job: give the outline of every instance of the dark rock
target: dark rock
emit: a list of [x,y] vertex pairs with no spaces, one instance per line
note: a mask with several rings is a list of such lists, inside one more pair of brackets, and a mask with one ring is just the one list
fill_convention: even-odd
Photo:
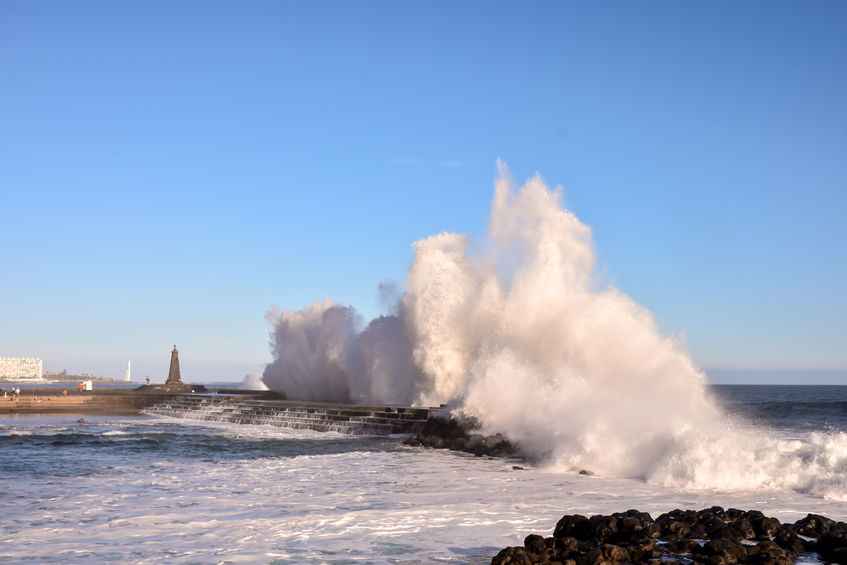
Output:
[[695,549],[700,547],[700,545],[697,541],[689,539],[681,539],[668,542],[665,547],[671,554],[680,555],[691,554]]
[[699,546],[693,549],[693,554],[706,557],[708,562],[713,563],[719,563],[732,564],[742,562],[747,558],[747,551],[745,547],[738,543],[727,539],[710,540],[701,547]]
[[714,506],[709,508],[701,510],[697,512],[699,519],[703,519],[710,516],[714,516],[722,520],[727,520],[726,511],[722,507],[718,506]]
[[747,563],[759,565],[790,565],[794,563],[794,557],[781,548],[773,542],[765,540],[752,547],[748,550],[748,554]]
[[813,543],[806,542],[797,535],[793,526],[787,526],[783,525],[779,530],[774,538],[774,542],[789,553],[795,554],[813,549],[814,545]]
[[661,551],[657,549],[655,540],[648,538],[642,538],[644,539],[634,541],[626,546],[633,562],[642,563],[646,562],[652,559],[661,557],[662,553]]
[[725,511],[725,518],[729,521],[735,521],[744,516],[745,512],[741,510],[733,508],[730,508]]
[[593,476],[594,474],[592,471],[584,469],[583,469],[578,472],[579,475],[588,476]]
[[492,565],[533,565],[533,563],[529,556],[523,547],[507,547],[499,552],[492,560]]
[[521,466],[514,465],[513,467],[512,465],[512,470],[525,470],[525,468]]
[[735,541],[737,542],[746,539],[755,538],[755,533],[751,528],[745,532],[736,524],[729,523],[731,524],[725,524],[717,529],[707,533],[707,535],[698,539],[723,539]]
[[[760,512],[712,507],[697,511],[677,509],[661,515],[654,521],[649,514],[633,510],[607,515],[565,515],[557,523],[551,538],[532,535],[526,537],[523,548],[506,548],[491,562],[499,564],[515,563],[579,565],[610,565],[616,563],[667,565],[675,563],[687,563],[715,565],[785,565],[793,563],[801,553],[816,549],[821,558],[829,562],[847,564],[847,524],[816,515],[810,515],[793,525],[783,525],[779,521]],[[816,543],[803,539],[813,534],[820,534]],[[752,545],[749,540],[760,540]]]
[[601,565],[609,563],[619,563],[630,562],[630,557],[628,551],[622,547],[610,544],[605,544],[588,552],[577,560],[578,565]]
[[460,437],[458,438],[454,438],[446,442],[447,446],[450,450],[459,451],[466,451],[467,439]]
[[824,516],[813,514],[807,514],[807,516],[795,522],[794,526],[797,534],[809,537],[818,538],[829,531],[836,522]]
[[750,540],[755,539],[756,533],[751,521],[745,516],[741,516],[741,517],[734,521],[734,525],[743,539]]
[[587,541],[593,536],[593,529],[589,519],[581,515],[565,515],[559,521],[555,527],[553,537],[556,539],[564,537],[571,537],[578,540]]
[[838,564],[847,564],[847,547],[839,547],[827,553],[827,558],[830,562]]
[[542,554],[546,551],[546,547],[545,540],[542,536],[534,534],[530,534],[525,538],[524,543],[524,547],[527,552],[535,554]]
[[614,515],[610,516],[594,515],[589,518],[592,531],[592,540],[602,543],[609,542],[616,538],[618,528],[617,524],[618,520]]
[[672,521],[664,524],[660,525],[661,529],[660,532],[661,536],[670,539],[679,539],[688,537],[690,528],[686,523],[679,521]]
[[755,532],[758,539],[772,539],[777,534],[782,524],[775,518],[761,516],[763,517],[751,520]]
[[579,552],[579,543],[576,538],[567,536],[558,537],[554,536],[555,543],[554,548],[554,555],[559,561],[563,561],[568,558],[576,557]]
[[830,530],[819,537],[817,543],[817,551],[824,559],[840,563],[847,563],[847,561],[839,561],[836,557],[843,557],[845,548],[847,550],[847,532],[843,531],[839,531],[835,529],[835,524],[830,524]]

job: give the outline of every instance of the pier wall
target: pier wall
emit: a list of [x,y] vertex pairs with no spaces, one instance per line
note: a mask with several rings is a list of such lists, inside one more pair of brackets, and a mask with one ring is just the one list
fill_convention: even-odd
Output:
[[125,415],[138,414],[145,408],[161,402],[167,402],[177,395],[160,394],[106,393],[72,393],[68,395],[64,395],[59,391],[52,390],[47,392],[37,392],[27,391],[19,396],[9,395],[0,398],[0,414],[106,414]]
[[242,424],[265,425],[287,428],[338,432],[350,434],[405,434],[418,433],[429,417],[429,410],[424,408],[347,405],[277,400],[264,400],[207,395],[181,395],[165,399],[143,409],[146,414],[193,420]]

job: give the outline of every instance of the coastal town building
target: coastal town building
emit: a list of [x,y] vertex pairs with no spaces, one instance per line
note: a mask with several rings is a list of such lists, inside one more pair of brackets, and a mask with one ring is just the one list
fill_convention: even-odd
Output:
[[0,357],[0,379],[12,381],[39,381],[43,380],[43,363],[41,359],[37,358],[15,357]]

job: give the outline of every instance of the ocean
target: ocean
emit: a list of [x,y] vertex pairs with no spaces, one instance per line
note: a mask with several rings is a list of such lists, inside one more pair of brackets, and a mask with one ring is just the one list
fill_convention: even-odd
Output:
[[[0,418],[0,563],[487,563],[501,547],[520,544],[527,533],[550,533],[563,513],[606,513],[635,508],[656,515],[674,508],[700,508],[715,505],[760,510],[790,523],[812,512],[847,521],[847,479],[827,477],[827,490],[763,488],[753,490],[677,489],[643,479],[581,475],[509,460],[483,458],[461,453],[404,446],[400,438],[367,437],[229,424],[213,424],[143,416],[21,416]],[[807,442],[818,436],[836,437],[847,432],[847,386],[718,386],[711,388],[725,409],[790,442]],[[847,474],[847,453],[829,450],[830,468]]]

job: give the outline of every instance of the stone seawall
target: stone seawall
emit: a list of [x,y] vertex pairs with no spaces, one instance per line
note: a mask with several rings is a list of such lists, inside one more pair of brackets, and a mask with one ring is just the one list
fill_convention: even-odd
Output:
[[331,431],[352,434],[414,434],[421,430],[429,416],[429,409],[402,407],[346,405],[322,403],[275,400],[264,400],[206,395],[183,395],[165,399],[144,409],[142,413],[193,420],[242,424],[268,425],[286,428]]
[[130,392],[110,393],[73,393],[65,396],[58,391],[41,392],[34,394],[29,391],[19,396],[9,395],[0,398],[0,414],[103,414],[126,415],[138,414],[145,408],[158,403],[171,401],[176,395],[160,394],[135,394]]

